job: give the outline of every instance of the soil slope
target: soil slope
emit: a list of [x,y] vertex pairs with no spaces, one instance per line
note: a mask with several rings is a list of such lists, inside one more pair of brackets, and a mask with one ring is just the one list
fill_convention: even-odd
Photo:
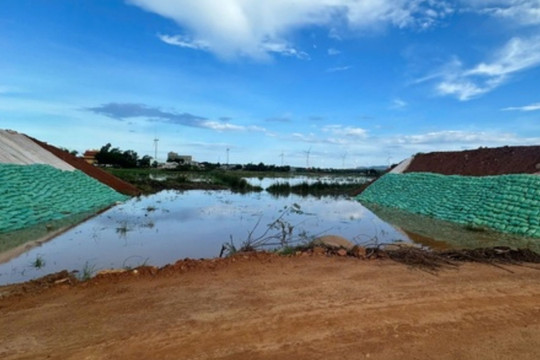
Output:
[[434,152],[426,154],[417,154],[404,172],[430,172],[449,175],[485,176],[492,175],[515,174],[522,173],[531,174],[540,172],[540,146],[520,146],[510,147],[506,146],[497,148],[482,148],[475,150],[471,150],[456,152]]
[[[511,272],[490,265],[466,264],[455,270],[443,270],[436,276],[386,260],[367,261],[336,257],[281,257],[260,254],[248,256],[241,255],[231,259],[200,262],[182,261],[164,271],[142,271],[137,275],[130,273],[111,275],[73,286],[59,285],[43,291],[0,298],[0,359],[10,359],[341,359],[539,359],[540,352],[540,286],[538,269],[522,266],[507,267]],[[0,288],[0,294],[22,290],[20,285],[11,288]]]
[[135,196],[141,193],[139,189],[132,185],[94,166],[89,164],[81,158],[75,157],[67,152],[28,136],[33,141],[65,162],[77,169],[81,171],[121,193],[126,195]]

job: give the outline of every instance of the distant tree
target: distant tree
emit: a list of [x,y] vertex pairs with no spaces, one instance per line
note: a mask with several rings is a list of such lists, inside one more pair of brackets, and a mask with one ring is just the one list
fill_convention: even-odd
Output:
[[68,153],[74,156],[77,156],[79,152],[76,150],[70,150],[66,148],[61,147],[60,149],[63,151]]
[[137,167],[138,163],[138,155],[135,151],[131,150],[127,150],[123,152],[121,157],[120,158],[119,165],[122,167],[129,168],[133,168]]
[[110,149],[112,145],[109,143],[100,148],[102,149],[95,155],[95,159],[100,165],[112,164],[112,160],[111,156]]
[[112,148],[112,144],[108,143],[100,149],[100,151],[96,154],[95,158],[98,163],[102,165],[111,165],[116,167],[129,168],[133,168],[137,167],[139,163],[138,156],[136,152],[132,150],[127,150],[122,152],[119,148]]
[[144,155],[141,159],[138,160],[138,167],[143,168],[148,168],[152,165],[151,164],[152,157],[148,155]]

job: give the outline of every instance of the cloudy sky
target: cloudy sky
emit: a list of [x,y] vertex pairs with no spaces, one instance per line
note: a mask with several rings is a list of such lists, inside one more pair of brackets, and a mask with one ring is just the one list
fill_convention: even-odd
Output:
[[154,138],[159,138],[158,159],[164,160],[168,151],[192,155],[198,161],[225,162],[228,148],[230,163],[261,162],[305,166],[309,151],[309,166],[326,167],[385,165],[398,162],[414,153],[498,146],[540,144],[540,0],[170,0],[3,0],[0,5],[0,127],[17,130],[58,146],[79,150],[98,148],[108,142],[123,149],[134,149],[141,155],[154,155]]

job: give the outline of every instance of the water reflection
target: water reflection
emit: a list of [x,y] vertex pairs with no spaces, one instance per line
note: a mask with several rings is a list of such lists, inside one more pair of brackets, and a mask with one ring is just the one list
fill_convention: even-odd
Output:
[[302,183],[313,184],[319,182],[334,184],[358,184],[360,185],[371,179],[363,176],[328,176],[322,175],[320,176],[305,176],[283,177],[249,177],[245,178],[251,186],[259,186],[265,189],[275,184],[288,183],[292,186],[302,184]]
[[485,229],[481,231],[468,229],[460,225],[424,216],[416,215],[399,210],[370,204],[368,206],[379,218],[400,228],[409,239],[416,243],[429,248],[442,250],[453,248],[476,248],[498,246],[507,246],[515,248],[527,248],[540,253],[540,241],[536,239],[501,233]]
[[[85,264],[90,264],[97,269],[131,267],[145,263],[161,266],[181,258],[205,258],[218,256],[222,245],[232,238],[238,246],[252,232],[255,237],[267,230],[267,225],[276,219],[284,208],[296,203],[301,207],[301,213],[289,213],[284,219],[294,227],[294,234],[299,238],[303,235],[310,237],[326,234],[338,234],[358,243],[377,241],[388,242],[408,239],[405,235],[379,219],[355,200],[346,198],[320,198],[291,195],[285,198],[275,198],[265,192],[259,193],[237,194],[226,191],[194,191],[184,192],[164,191],[155,195],[133,199],[106,212],[80,225],[50,241],[0,266],[0,284],[23,281],[65,269],[82,271]],[[46,262],[42,268],[32,266],[38,256]]]

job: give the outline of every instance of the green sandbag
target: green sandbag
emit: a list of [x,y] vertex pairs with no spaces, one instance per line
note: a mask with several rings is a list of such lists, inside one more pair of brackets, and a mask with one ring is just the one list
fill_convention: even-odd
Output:
[[127,197],[118,193],[107,186],[79,171],[62,171],[51,166],[38,164],[32,165],[0,164],[0,233],[21,229],[44,222],[65,217],[74,214],[97,211],[113,204],[118,201],[125,201]]
[[395,174],[390,173],[383,176],[366,189],[357,199],[363,202],[374,203],[440,219],[468,225],[484,225],[500,231],[513,233],[525,236],[539,237],[540,229],[539,221],[535,221],[540,218],[540,176],[522,174],[497,176],[475,177],[426,173],[417,173]]

